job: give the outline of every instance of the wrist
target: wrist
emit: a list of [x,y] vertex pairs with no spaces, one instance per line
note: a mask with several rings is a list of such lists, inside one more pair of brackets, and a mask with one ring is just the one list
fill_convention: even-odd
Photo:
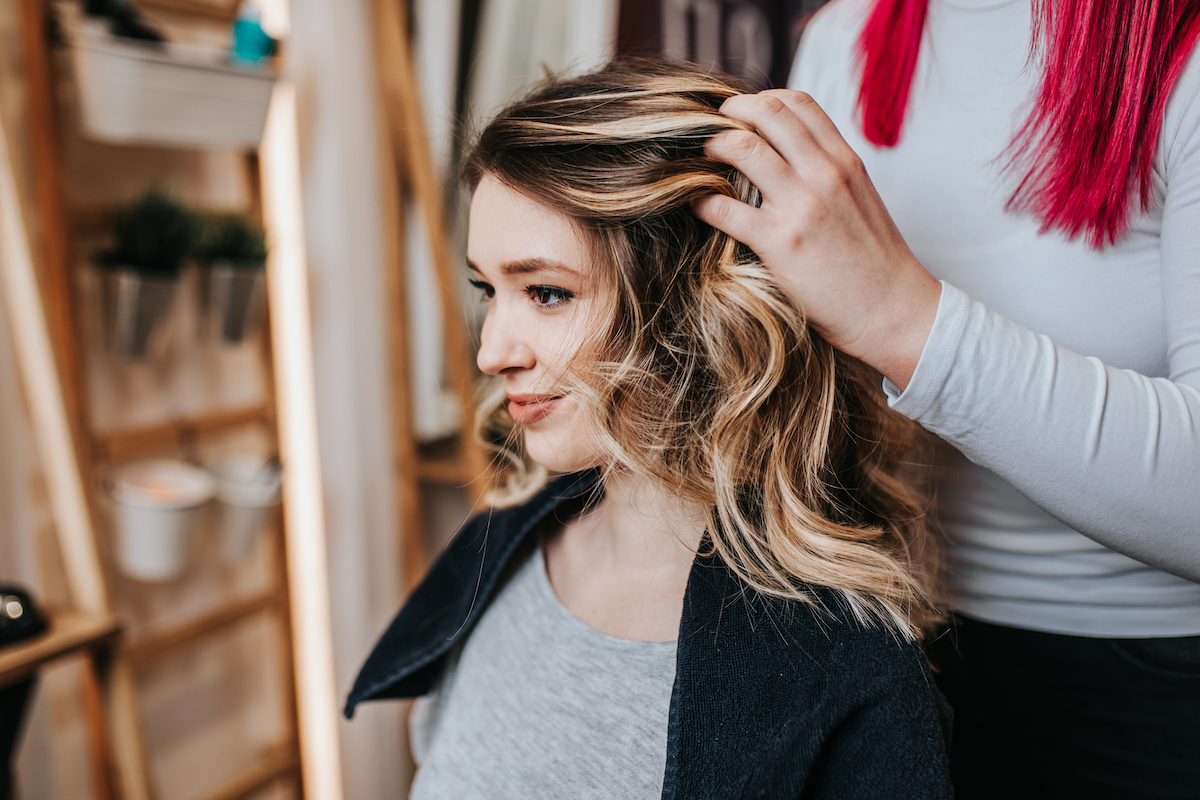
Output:
[[888,296],[886,312],[877,317],[881,323],[871,341],[857,357],[876,369],[902,391],[907,388],[918,363],[935,321],[942,288],[940,282],[923,270],[923,279],[901,294]]

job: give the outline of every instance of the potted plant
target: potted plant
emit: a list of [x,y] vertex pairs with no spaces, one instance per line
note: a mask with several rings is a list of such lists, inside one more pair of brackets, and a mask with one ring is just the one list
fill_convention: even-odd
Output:
[[152,188],[130,204],[113,213],[113,248],[100,254],[97,261],[106,274],[105,293],[108,323],[112,344],[118,358],[140,360],[157,348],[185,260],[192,252],[196,242],[198,230],[197,220],[182,204],[161,189]]
[[196,254],[202,268],[201,281],[202,311],[206,326],[212,337],[221,343],[238,343],[255,331],[262,318],[265,305],[265,261],[267,253],[266,237],[262,229],[243,215],[227,215],[211,220]]

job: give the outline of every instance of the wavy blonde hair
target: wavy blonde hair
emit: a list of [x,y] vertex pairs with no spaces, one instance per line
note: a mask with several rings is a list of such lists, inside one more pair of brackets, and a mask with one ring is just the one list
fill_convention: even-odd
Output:
[[[842,595],[861,622],[882,622],[911,638],[934,619],[931,585],[937,549],[926,525],[926,501],[907,472],[916,426],[885,407],[878,374],[819,338],[751,250],[693,216],[690,201],[717,192],[757,205],[759,192],[735,169],[704,156],[704,142],[718,131],[744,126],[718,112],[723,100],[751,89],[732,78],[683,64],[638,60],[616,62],[582,77],[549,80],[507,108],[485,127],[464,163],[463,178],[473,189],[486,175],[573,220],[616,290],[613,309],[597,345],[600,357],[578,366],[578,390],[589,394],[611,462],[710,507],[708,533],[711,546],[742,581],[765,595],[813,603],[805,585],[827,586]],[[548,473],[529,461],[504,406],[502,386],[481,404],[477,423],[483,439],[496,447],[505,465],[493,500],[498,506],[520,503],[544,484]]]

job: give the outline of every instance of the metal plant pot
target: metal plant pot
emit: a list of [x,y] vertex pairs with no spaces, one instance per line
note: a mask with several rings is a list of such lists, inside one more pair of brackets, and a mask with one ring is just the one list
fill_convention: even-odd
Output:
[[215,481],[205,470],[183,462],[168,460],[152,460],[126,465],[115,474],[113,497],[115,502],[116,555],[118,563],[125,574],[135,579],[150,582],[172,580],[183,571],[191,550],[200,508],[211,499],[215,491]]
[[221,343],[237,343],[254,334],[262,320],[266,296],[265,272],[260,262],[247,262],[217,261],[205,268],[201,278],[201,291],[205,325],[212,339]]
[[261,530],[271,511],[280,502],[281,472],[278,462],[271,462],[251,456],[242,455],[225,458],[210,466],[209,470],[215,481],[221,554],[231,563],[239,562],[253,552]]
[[104,286],[105,314],[112,347],[119,359],[140,360],[157,351],[164,335],[165,325],[179,280],[175,278],[150,277],[129,268],[118,268],[105,271]]

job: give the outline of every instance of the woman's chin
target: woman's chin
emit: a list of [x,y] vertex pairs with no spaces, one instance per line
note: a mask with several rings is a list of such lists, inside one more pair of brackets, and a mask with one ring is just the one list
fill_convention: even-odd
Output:
[[605,462],[594,443],[582,441],[582,435],[565,441],[551,441],[550,437],[540,436],[527,430],[526,435],[526,451],[533,461],[554,473],[572,473],[600,466]]

